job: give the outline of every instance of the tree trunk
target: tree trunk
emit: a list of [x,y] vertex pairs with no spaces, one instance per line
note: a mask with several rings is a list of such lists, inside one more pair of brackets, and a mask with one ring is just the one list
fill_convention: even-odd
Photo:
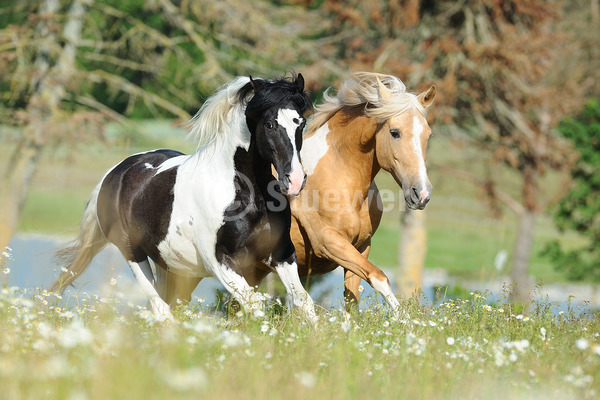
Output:
[[425,226],[425,212],[412,210],[407,209],[402,216],[401,221],[402,228],[398,246],[398,265],[395,277],[396,293],[404,297],[409,297],[422,287],[422,273],[424,266],[426,251],[427,236]]
[[514,250],[513,261],[513,266],[511,276],[511,281],[514,286],[511,295],[511,302],[515,303],[526,304],[529,300],[529,295],[532,288],[532,283],[529,274],[529,266],[533,243],[533,233],[535,218],[534,212],[527,210],[520,215],[518,228]]
[[532,283],[529,276],[529,267],[533,244],[536,204],[537,206],[537,174],[533,166],[529,165],[524,168],[523,173],[523,208],[519,214],[519,222],[513,256],[513,266],[511,276],[511,281],[514,286],[511,295],[511,302],[515,303],[526,304],[529,302],[529,294],[532,288]]
[[[22,138],[9,161],[5,174],[0,184],[0,249],[4,249],[8,244],[17,227],[20,213],[27,197],[31,182],[36,170],[40,154],[44,146],[48,144],[48,126],[57,112],[65,94],[64,85],[69,79],[75,67],[75,57],[76,47],[81,35],[81,25],[85,10],[84,5],[90,0],[75,0],[71,7],[63,31],[62,38],[65,42],[64,47],[57,46],[57,37],[50,25],[58,19],[59,0],[45,0],[39,8],[40,20],[37,29],[38,41],[39,45],[35,62],[36,72],[31,84],[34,91],[27,107],[29,122],[24,129]],[[56,60],[55,65],[50,64],[52,60]]]
[[25,142],[15,151],[17,156],[12,158],[4,177],[0,185],[0,249],[4,249],[8,244],[17,226],[19,214],[25,202],[30,183],[35,171],[40,152],[40,148],[31,142]]

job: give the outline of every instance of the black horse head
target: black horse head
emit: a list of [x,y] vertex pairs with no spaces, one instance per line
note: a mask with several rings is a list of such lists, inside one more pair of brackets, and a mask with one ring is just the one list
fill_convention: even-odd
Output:
[[245,112],[247,125],[255,140],[256,149],[261,157],[273,165],[276,171],[284,194],[296,195],[300,192],[304,185],[306,177],[300,159],[300,152],[302,144],[302,134],[305,124],[304,114],[310,107],[311,103],[304,90],[304,80],[301,74],[288,79],[282,79],[274,81],[250,78],[250,82],[237,93],[243,99],[253,91],[253,96],[248,102]]

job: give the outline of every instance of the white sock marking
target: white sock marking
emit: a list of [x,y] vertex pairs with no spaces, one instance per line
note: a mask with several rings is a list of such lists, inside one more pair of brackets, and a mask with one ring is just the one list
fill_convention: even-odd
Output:
[[299,278],[298,271],[296,263],[291,264],[284,262],[275,267],[276,271],[285,287],[287,292],[291,297],[291,302],[294,307],[299,307],[305,317],[310,323],[315,324],[318,319],[315,312],[313,300],[303,287]]
[[154,278],[149,261],[143,261],[139,263],[132,261],[127,261],[138,283],[148,298],[150,302],[152,310],[156,318],[160,321],[167,319],[173,320],[173,316],[170,309],[169,305],[164,302],[156,290],[153,284]]

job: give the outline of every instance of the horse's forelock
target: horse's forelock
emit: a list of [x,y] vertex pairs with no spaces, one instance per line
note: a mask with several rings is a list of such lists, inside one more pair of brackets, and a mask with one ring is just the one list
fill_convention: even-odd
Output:
[[249,100],[246,109],[246,115],[258,116],[261,115],[268,109],[290,103],[303,115],[311,106],[310,100],[305,91],[298,86],[295,82],[294,76],[289,80],[284,78],[274,81],[258,80],[254,80],[244,87],[238,92],[238,97],[245,99],[253,91],[252,99]]

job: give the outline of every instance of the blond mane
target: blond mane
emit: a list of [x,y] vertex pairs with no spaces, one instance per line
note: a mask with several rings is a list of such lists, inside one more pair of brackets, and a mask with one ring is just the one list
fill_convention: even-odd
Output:
[[[364,106],[364,114],[381,122],[411,109],[415,109],[425,116],[426,111],[415,94],[408,93],[404,84],[401,80],[391,75],[366,72],[355,72],[341,83],[335,96],[330,94],[330,87],[326,90],[323,96],[323,103],[315,107],[315,111],[305,132],[311,132],[323,125],[338,111],[359,106]],[[393,98],[386,100],[381,98],[379,94],[377,78],[394,94]]]

